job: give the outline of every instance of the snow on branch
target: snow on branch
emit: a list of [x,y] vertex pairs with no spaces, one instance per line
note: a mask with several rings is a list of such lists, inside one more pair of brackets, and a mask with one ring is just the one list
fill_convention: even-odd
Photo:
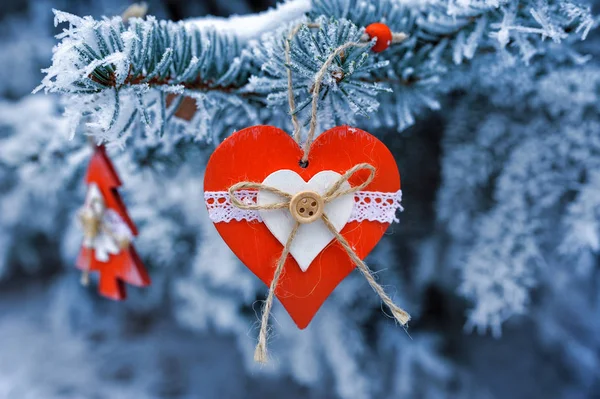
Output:
[[239,16],[235,15],[227,18],[219,17],[205,17],[187,20],[186,23],[196,29],[204,29],[210,27],[221,32],[229,32],[234,35],[240,40],[247,40],[259,38],[262,34],[274,31],[281,27],[281,26],[300,19],[311,10],[311,0],[291,0],[277,5],[276,8],[255,14]]
[[[394,32],[407,32],[410,39],[379,54],[357,50],[351,52],[358,57],[341,57],[330,69],[320,98],[324,124],[361,123],[370,127],[383,125],[401,130],[413,124],[417,116],[426,109],[440,109],[439,97],[452,87],[446,80],[447,73],[482,53],[497,52],[508,54],[516,51],[525,62],[544,52],[544,37],[558,42],[572,36],[585,37],[596,22],[587,7],[551,0],[515,2],[475,1],[448,2],[437,0],[425,4],[388,0],[368,2],[360,0],[291,0],[260,14],[225,18],[206,17],[179,22],[132,18],[125,22],[119,17],[98,20],[55,11],[55,22],[69,24],[57,38],[61,40],[54,50],[53,62],[37,90],[66,94],[67,115],[73,116],[72,127],[85,119],[88,133],[123,143],[138,125],[156,137],[182,132],[192,139],[208,137],[207,125],[219,130],[210,136],[217,139],[251,123],[278,121],[285,125],[285,77],[288,67],[294,72],[298,112],[308,103],[315,73],[340,41],[356,37],[369,22],[384,21]],[[321,21],[320,29],[305,29],[293,40],[290,65],[282,59],[283,43],[291,26],[306,20]],[[366,116],[376,111],[382,116],[371,121],[355,119],[360,115]]]

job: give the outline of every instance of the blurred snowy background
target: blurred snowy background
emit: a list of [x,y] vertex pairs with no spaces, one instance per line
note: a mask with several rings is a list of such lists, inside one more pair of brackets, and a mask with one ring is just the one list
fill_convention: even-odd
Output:
[[[73,215],[84,195],[83,173],[89,153],[80,135],[70,142],[58,95],[29,94],[42,80],[41,68],[48,67],[56,40],[51,8],[97,18],[121,14],[129,4],[126,0],[32,0],[0,4],[0,399],[161,398],[245,399],[260,398],[600,398],[600,63],[600,36],[592,30],[586,41],[558,45],[553,56],[533,58],[529,66],[516,67],[497,56],[482,56],[448,77],[453,89],[443,98],[441,111],[420,113],[414,126],[399,133],[392,129],[374,130],[394,152],[402,174],[405,212],[368,260],[388,289],[396,288],[395,299],[415,316],[407,335],[381,312],[380,304],[360,275],[352,275],[341,284],[306,331],[299,331],[277,303],[270,364],[261,368],[252,362],[260,302],[266,290],[220,241],[203,208],[200,181],[210,146],[198,146],[197,152],[160,170],[132,168],[128,152],[111,152],[125,185],[121,192],[141,232],[136,244],[150,269],[154,285],[145,291],[128,287],[129,299],[121,304],[98,298],[93,287],[80,287],[78,274],[72,266],[81,240]],[[150,14],[172,20],[205,15],[245,14],[266,9],[272,1],[150,0]]]

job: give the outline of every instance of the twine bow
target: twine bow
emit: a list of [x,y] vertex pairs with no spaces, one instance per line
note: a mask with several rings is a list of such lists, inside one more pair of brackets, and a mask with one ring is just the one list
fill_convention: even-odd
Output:
[[[289,208],[294,196],[273,187],[260,183],[244,181],[231,186],[228,191],[231,203],[238,208],[246,210],[275,210]],[[283,249],[282,253],[277,263],[273,278],[270,285],[261,320],[261,326],[257,345],[255,349],[254,360],[260,363],[267,363],[267,331],[268,321],[274,298],[275,292],[293,241],[302,222],[291,212],[296,221]],[[393,303],[392,299],[388,296],[380,285],[376,282],[370,269],[360,258],[345,238],[334,227],[324,211],[320,216],[325,225],[365,277],[370,285],[390,309],[395,319],[402,325],[406,325],[410,319],[409,314]],[[326,192],[321,198],[324,205],[342,196],[353,194],[367,187],[374,180],[376,168],[367,163],[360,163],[346,171]],[[252,189],[268,191],[283,198],[283,201],[277,203],[261,205],[244,203],[234,194],[237,190]],[[345,189],[341,189],[344,183],[348,181],[355,173],[362,170],[369,170],[369,177],[359,185]]]

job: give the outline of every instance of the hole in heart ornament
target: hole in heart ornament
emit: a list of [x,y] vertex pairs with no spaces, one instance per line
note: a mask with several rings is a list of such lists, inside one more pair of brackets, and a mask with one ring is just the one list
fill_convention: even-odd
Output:
[[[210,216],[222,238],[243,263],[269,287],[272,283],[277,265],[284,249],[288,249],[274,292],[299,328],[303,329],[308,325],[322,304],[335,288],[377,244],[391,222],[397,221],[396,213],[401,207],[400,176],[393,156],[383,143],[367,132],[346,126],[335,127],[319,135],[311,145],[307,167],[302,167],[299,163],[303,155],[303,149],[283,130],[270,126],[253,126],[234,133],[217,147],[207,164],[204,183],[206,205]],[[383,299],[385,292],[373,281],[372,286]],[[317,213],[321,216],[305,224],[303,218],[311,217]],[[398,319],[409,321],[406,315]],[[369,168],[357,167],[366,164]]]

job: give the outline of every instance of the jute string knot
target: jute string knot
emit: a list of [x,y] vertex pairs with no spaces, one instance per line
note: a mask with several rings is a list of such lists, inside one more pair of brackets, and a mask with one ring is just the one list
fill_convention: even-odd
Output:
[[[246,210],[276,210],[288,208],[294,217],[295,222],[278,261],[263,310],[258,341],[254,355],[254,360],[263,364],[267,362],[267,346],[268,321],[279,279],[281,275],[293,241],[301,224],[307,223],[307,219],[313,218],[309,223],[321,219],[334,238],[344,249],[349,257],[363,274],[370,285],[390,309],[395,319],[402,325],[406,325],[410,319],[408,313],[393,303],[382,287],[376,282],[370,269],[360,258],[345,238],[339,233],[323,210],[323,206],[319,207],[318,217],[311,216],[307,218],[293,211],[290,206],[300,196],[306,192],[294,195],[282,191],[270,186],[260,183],[245,181],[232,185],[228,191],[231,203],[238,208]],[[375,167],[367,163],[360,163],[349,169],[321,196],[317,193],[310,192],[316,203],[321,201],[324,205],[342,196],[353,194],[365,188],[373,181],[376,171]],[[281,202],[265,205],[245,203],[234,194],[238,191],[248,189],[263,190],[276,194],[282,198]],[[343,185],[356,173],[362,170],[369,170],[369,176],[361,184],[342,189]]]

